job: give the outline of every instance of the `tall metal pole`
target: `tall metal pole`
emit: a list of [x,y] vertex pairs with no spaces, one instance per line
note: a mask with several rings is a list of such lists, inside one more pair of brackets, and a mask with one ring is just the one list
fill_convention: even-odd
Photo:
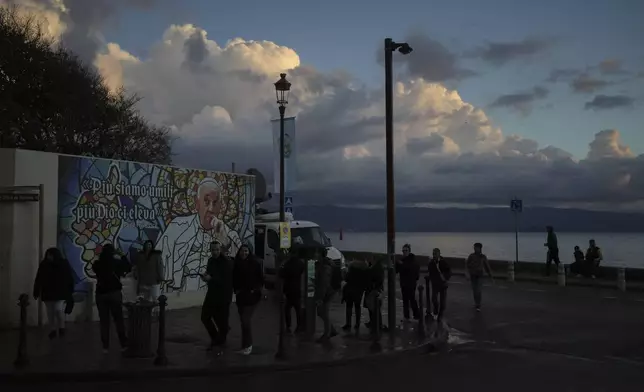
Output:
[[[280,195],[280,222],[285,222],[285,195],[284,162],[285,158],[284,153],[284,137],[285,135],[284,126],[285,106],[280,105],[279,109],[280,113],[280,187],[279,191]],[[279,333],[278,349],[276,354],[276,358],[281,359],[285,358],[284,345],[285,323],[284,304],[284,287],[282,279],[279,278],[279,274],[278,272],[279,295],[279,314],[280,318]],[[279,271],[282,266],[284,252],[280,249],[277,256],[278,260],[277,271]]]
[[396,301],[395,272],[394,268],[395,264],[395,208],[394,175],[393,126],[393,75],[392,70],[393,42],[391,38],[386,38],[384,42],[385,58],[385,84],[386,150],[387,216],[387,243],[388,265],[388,323],[390,335],[393,337],[395,332],[396,318]]
[[515,263],[518,263],[519,253],[519,249],[518,230],[518,212],[516,211],[514,212],[515,218]]

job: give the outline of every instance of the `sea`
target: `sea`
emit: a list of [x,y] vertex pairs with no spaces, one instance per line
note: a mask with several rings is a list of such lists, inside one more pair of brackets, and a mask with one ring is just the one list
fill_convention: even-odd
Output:
[[[404,244],[410,244],[413,253],[421,255],[430,255],[433,248],[439,248],[444,256],[455,257],[465,257],[472,252],[472,247],[475,242],[482,242],[484,253],[492,260],[515,260],[515,233],[403,233],[396,233],[396,248],[399,253]],[[573,254],[574,246],[579,246],[585,252],[589,239],[594,239],[602,251],[604,260],[601,265],[634,268],[644,268],[644,233],[557,233],[561,261],[567,264],[574,261]],[[327,233],[334,246],[340,250],[386,253],[386,232],[344,232],[340,240],[340,233]],[[519,261],[541,263],[545,262],[547,249],[543,246],[546,240],[546,233],[518,233]]]

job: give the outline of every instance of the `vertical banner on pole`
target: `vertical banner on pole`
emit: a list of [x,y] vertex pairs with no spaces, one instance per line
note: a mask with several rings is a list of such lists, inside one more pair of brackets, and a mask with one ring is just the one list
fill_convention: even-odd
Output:
[[[284,156],[284,171],[285,175],[284,184],[286,193],[294,190],[296,182],[296,150],[295,127],[295,117],[284,118]],[[274,193],[278,193],[280,188],[280,119],[271,120],[273,136],[274,165]]]

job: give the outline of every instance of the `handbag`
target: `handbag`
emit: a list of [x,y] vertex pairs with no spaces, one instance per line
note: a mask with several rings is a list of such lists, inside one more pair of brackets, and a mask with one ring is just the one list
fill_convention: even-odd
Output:
[[64,313],[68,315],[72,313],[73,311],[75,302],[74,302],[73,298],[67,300],[65,306]]

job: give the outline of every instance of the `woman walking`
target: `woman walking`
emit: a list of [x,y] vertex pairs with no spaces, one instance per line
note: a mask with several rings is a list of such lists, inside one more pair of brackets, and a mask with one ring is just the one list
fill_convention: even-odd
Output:
[[236,302],[241,323],[242,339],[242,350],[239,352],[244,355],[250,355],[252,352],[252,330],[251,326],[253,313],[262,296],[263,276],[261,264],[251,252],[249,246],[245,244],[242,245],[237,253],[233,269],[233,288],[236,295]]
[[93,264],[92,268],[96,277],[96,304],[99,315],[101,338],[104,353],[109,352],[110,340],[110,316],[114,319],[121,347],[125,349],[127,345],[127,340],[123,316],[123,308],[122,287],[121,279],[131,271],[131,265],[125,258],[117,254],[113,245],[107,244],[103,248],[97,261]]
[[44,260],[40,263],[34,283],[33,295],[34,299],[40,298],[45,304],[50,332],[48,336],[51,339],[65,335],[65,305],[66,301],[73,301],[72,296],[74,288],[74,278],[73,273],[69,264],[62,256],[61,252],[56,248],[49,248],[45,254]]

